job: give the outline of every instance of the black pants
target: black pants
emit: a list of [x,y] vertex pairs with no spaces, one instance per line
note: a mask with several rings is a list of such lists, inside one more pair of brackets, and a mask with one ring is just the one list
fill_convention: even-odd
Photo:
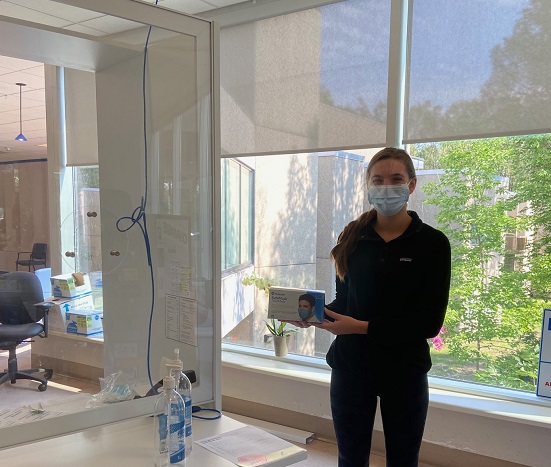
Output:
[[401,374],[380,376],[357,372],[349,372],[333,369],[330,388],[331,406],[339,453],[339,467],[368,467],[372,435],[378,397],[380,401],[380,407],[384,433],[387,467],[417,467],[419,454],[428,407],[428,380],[426,374],[407,376]]

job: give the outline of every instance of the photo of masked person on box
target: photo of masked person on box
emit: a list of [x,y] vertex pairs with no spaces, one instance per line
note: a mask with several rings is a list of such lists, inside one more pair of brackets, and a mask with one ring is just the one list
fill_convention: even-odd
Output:
[[324,291],[293,288],[288,288],[273,286],[269,288],[269,294],[268,317],[282,321],[313,322],[322,323],[324,315],[324,309],[325,295]]
[[308,321],[314,316],[315,302],[315,298],[310,294],[306,293],[299,296],[298,303],[298,314],[301,321]]

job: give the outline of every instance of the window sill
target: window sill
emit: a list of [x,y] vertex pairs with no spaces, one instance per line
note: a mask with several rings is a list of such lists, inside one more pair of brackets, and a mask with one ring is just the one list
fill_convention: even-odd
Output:
[[103,332],[87,335],[75,334],[58,331],[52,330],[48,331],[49,336],[53,336],[55,337],[62,338],[79,341],[89,342],[91,341],[104,343],[104,336]]
[[[457,412],[545,428],[551,428],[551,400],[538,397],[534,394],[437,378],[429,378],[431,387],[430,396],[430,407]],[[330,377],[330,369],[317,359],[291,355],[287,358],[275,358],[271,352],[262,350],[224,344],[222,354],[222,367],[237,369],[248,373],[302,382],[313,385],[329,387]]]

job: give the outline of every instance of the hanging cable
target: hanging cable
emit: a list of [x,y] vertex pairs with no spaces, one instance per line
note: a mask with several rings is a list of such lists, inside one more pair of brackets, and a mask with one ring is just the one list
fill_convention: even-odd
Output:
[[[147,228],[146,211],[148,195],[148,150],[147,127],[147,68],[148,48],[152,27],[153,26],[149,26],[143,54],[142,87],[143,119],[144,161],[145,183],[145,191],[141,199],[140,205],[134,210],[130,216],[124,216],[118,219],[116,223],[116,227],[119,232],[127,232],[137,224],[140,228],[144,241],[150,274],[151,294],[151,302],[148,328],[147,349],[147,369],[149,382],[154,394],[158,394],[154,386],[151,375],[150,354],[151,345],[152,325],[155,303],[155,284],[149,236]],[[123,228],[123,223],[129,221],[129,225]],[[156,0],[154,5],[158,5],[158,0]]]

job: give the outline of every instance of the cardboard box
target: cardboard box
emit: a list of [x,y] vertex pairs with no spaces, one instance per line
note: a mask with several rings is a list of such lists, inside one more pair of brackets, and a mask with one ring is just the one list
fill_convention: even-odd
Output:
[[280,320],[297,321],[322,322],[324,317],[325,295],[325,291],[294,288],[287,288],[276,286],[272,286],[269,290],[268,317]]
[[73,298],[92,293],[89,275],[84,273],[82,275],[83,285],[76,285],[76,281],[72,274],[66,274],[50,277],[52,295],[56,297]]
[[72,299],[51,297],[46,299],[44,303],[54,303],[54,306],[50,307],[48,318],[48,329],[51,331],[66,332],[67,323],[66,322],[66,313],[75,310],[87,310],[94,308],[94,300],[91,294]]
[[89,335],[103,332],[103,327],[102,322],[103,312],[91,309],[87,310],[76,310],[66,313],[66,331],[68,334]]

